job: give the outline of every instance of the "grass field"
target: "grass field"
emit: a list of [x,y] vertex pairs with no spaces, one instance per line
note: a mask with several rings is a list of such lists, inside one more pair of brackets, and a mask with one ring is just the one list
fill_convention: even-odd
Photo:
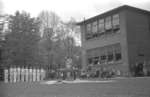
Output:
[[42,85],[40,82],[32,83],[10,83],[8,84],[4,83],[0,83],[0,97],[150,97],[150,78],[142,77],[144,78],[130,78],[114,79],[110,80],[112,81],[107,80],[106,82],[104,81],[95,82],[93,81],[86,83],[88,82],[76,83],[71,83],[53,84],[46,84],[42,82]]

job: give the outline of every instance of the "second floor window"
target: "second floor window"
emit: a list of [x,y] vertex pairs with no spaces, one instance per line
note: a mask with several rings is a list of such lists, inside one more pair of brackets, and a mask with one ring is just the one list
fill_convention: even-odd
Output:
[[110,16],[106,18],[105,21],[105,29],[108,30],[112,29],[112,25],[111,16]]
[[92,32],[95,33],[97,32],[97,21],[95,21],[94,23],[93,21],[92,28]]
[[99,33],[103,33],[105,29],[104,26],[104,19],[100,19],[99,22]]
[[113,26],[114,29],[119,28],[119,14],[117,14],[113,15],[112,19],[113,18],[112,22]]
[[91,24],[87,24],[86,31],[87,29],[87,33],[91,33]]

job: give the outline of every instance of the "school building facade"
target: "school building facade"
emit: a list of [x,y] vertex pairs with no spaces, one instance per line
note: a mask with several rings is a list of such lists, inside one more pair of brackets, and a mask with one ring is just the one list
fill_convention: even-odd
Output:
[[82,65],[84,70],[86,70],[90,68],[91,71],[101,70],[102,67],[106,69],[115,71],[119,71],[121,75],[126,76],[132,75],[133,74],[134,66],[139,63],[141,62],[147,65],[145,65],[148,70],[149,66],[150,54],[150,12],[145,10],[125,5],[124,5],[99,15],[83,21],[78,23],[80,27],[81,31],[81,35],[82,39],[81,38],[82,44]]

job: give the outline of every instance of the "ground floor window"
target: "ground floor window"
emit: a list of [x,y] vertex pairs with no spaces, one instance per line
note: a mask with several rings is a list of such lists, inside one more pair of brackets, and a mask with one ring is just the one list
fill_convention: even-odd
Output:
[[112,54],[108,54],[108,62],[109,62],[113,61],[114,57],[113,56],[113,52]]
[[122,60],[121,59],[121,53],[116,53],[115,56],[116,61]]
[[99,61],[99,57],[94,57],[94,65],[98,64]]
[[87,51],[88,54],[86,55],[90,55],[86,57],[88,57],[88,64],[92,64],[95,65],[101,63],[99,64],[103,63],[119,61],[122,59],[121,50],[120,44],[113,44],[115,45],[104,46],[106,47],[97,48]]

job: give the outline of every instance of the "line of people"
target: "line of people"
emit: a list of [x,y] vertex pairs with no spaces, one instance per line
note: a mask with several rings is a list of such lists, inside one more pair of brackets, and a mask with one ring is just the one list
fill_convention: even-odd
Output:
[[9,83],[24,82],[34,82],[44,80],[46,73],[44,69],[42,68],[25,68],[15,67],[11,67],[9,68],[5,68],[4,71],[4,82],[6,83],[11,82]]

